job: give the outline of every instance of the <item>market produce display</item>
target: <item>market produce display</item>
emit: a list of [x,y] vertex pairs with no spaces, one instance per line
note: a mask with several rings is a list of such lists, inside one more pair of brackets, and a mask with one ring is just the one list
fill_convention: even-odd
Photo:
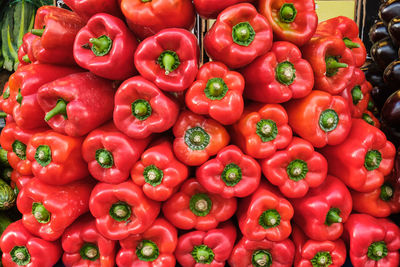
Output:
[[[3,266],[50,267],[54,266],[187,267],[213,266],[250,267],[326,267],[345,266],[346,259],[355,267],[398,267],[400,263],[400,221],[391,221],[389,216],[400,213],[400,157],[396,152],[399,144],[384,133],[400,124],[399,112],[400,92],[393,94],[384,105],[375,96],[380,85],[398,84],[400,70],[395,47],[400,39],[400,19],[393,15],[400,9],[400,0],[387,0],[380,9],[382,21],[371,30],[371,38],[375,43],[371,53],[375,61],[364,74],[367,51],[359,37],[357,24],[349,18],[337,17],[318,23],[314,1],[270,0],[125,0],[64,0],[72,11],[52,6],[42,6],[37,11],[30,31],[23,36],[18,47],[17,69],[9,78],[0,97],[0,108],[6,124],[0,135],[0,246]],[[199,18],[216,20],[204,36],[204,50],[213,61],[203,63],[199,41],[191,31]],[[379,73],[388,64],[384,75]]]

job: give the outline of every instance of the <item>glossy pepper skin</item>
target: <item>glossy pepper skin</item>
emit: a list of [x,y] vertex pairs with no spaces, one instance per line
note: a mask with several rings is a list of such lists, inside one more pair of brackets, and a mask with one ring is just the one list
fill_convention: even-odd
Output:
[[346,260],[346,248],[345,244],[343,240],[339,239],[332,241],[316,241],[308,238],[304,233],[298,226],[293,226],[292,239],[295,245],[295,255],[294,266],[299,267],[307,267],[322,266],[339,267],[343,266]]
[[227,220],[233,216],[236,211],[237,201],[235,198],[226,199],[217,194],[208,193],[206,189],[195,179],[191,178],[186,180],[182,185],[179,191],[170,197],[162,206],[163,213],[166,219],[179,229],[189,230],[194,228],[201,231],[206,231],[217,227],[219,223]]
[[215,61],[219,61],[227,65],[228,67],[233,69],[245,66],[251,62],[257,57],[264,54],[269,51],[272,45],[272,29],[265,17],[258,13],[255,7],[248,3],[240,3],[227,8],[220,13],[216,21],[206,35],[204,41],[205,50],[210,57]]
[[347,101],[342,96],[333,96],[326,92],[315,90],[313,90],[309,95],[302,99],[289,101],[285,106],[289,119],[289,124],[292,128],[294,132],[304,139],[312,143],[313,146],[319,148],[329,145],[336,145],[342,143],[346,138],[349,133],[352,124],[351,120],[351,116]]
[[400,233],[399,227],[387,219],[382,218],[378,219],[366,214],[352,214],[345,224],[344,239],[349,246],[349,253],[352,265],[355,267],[371,266],[382,267],[394,267],[399,266]]
[[242,198],[250,195],[256,190],[260,182],[261,172],[261,168],[257,161],[253,158],[244,154],[236,145],[229,145],[218,152],[215,158],[209,160],[197,168],[196,175],[197,180],[208,192],[219,195],[225,198],[240,197]]
[[186,105],[189,109],[195,113],[203,115],[208,115],[220,123],[226,125],[232,124],[238,120],[243,113],[244,103],[242,95],[245,85],[245,81],[240,73],[229,70],[227,66],[219,62],[208,62],[202,66],[197,74],[196,80],[191,86],[186,93],[185,99]]
[[178,117],[179,111],[179,106],[174,100],[159,89],[156,85],[140,76],[135,76],[123,82],[116,92],[115,96],[113,118],[115,125],[119,130],[131,138],[140,139],[147,138],[153,133],[160,133],[165,131],[173,126]]
[[84,161],[81,153],[81,149],[83,138],[66,136],[50,130],[48,131],[38,133],[32,136],[27,147],[26,153],[27,159],[32,163],[32,171],[35,177],[44,182],[51,185],[64,185],[77,180],[83,179],[89,175],[86,162]]
[[83,73],[78,73],[69,75],[46,84],[40,88],[37,95],[37,99],[42,110],[46,113],[45,119],[50,127],[54,130],[60,133],[66,134],[70,136],[81,136],[85,135],[105,122],[112,118],[112,113],[114,105],[114,86],[112,82],[96,76],[88,72]]
[[369,192],[378,188],[383,184],[385,176],[389,175],[393,168],[395,153],[396,153],[394,145],[390,142],[386,140],[384,133],[375,127],[360,119],[353,119],[352,126],[350,133],[345,141],[339,145],[335,146],[327,146],[320,151],[326,158],[328,162],[329,173],[339,178],[351,189],[361,192]]
[[318,23],[318,18],[315,9],[315,5],[314,1],[310,0],[292,1],[294,0],[261,0],[258,5],[258,9],[261,14],[266,17],[268,21],[271,25],[275,35],[278,40],[289,41],[300,47],[310,40],[316,30]]
[[77,34],[75,39],[73,51],[74,57],[78,65],[101,77],[113,80],[124,80],[135,75],[137,72],[133,63],[135,51],[138,45],[136,38],[121,19],[105,13],[101,13],[93,16],[81,30]]
[[116,245],[116,241],[109,240],[101,235],[96,228],[96,224],[94,219],[91,215],[87,214],[77,219],[74,223],[67,228],[64,232],[61,239],[62,247],[64,252],[62,259],[63,263],[66,267],[79,266],[84,266],[93,267],[97,266],[106,267],[111,267],[115,266]]
[[37,36],[29,32],[27,32],[24,36],[22,40],[22,43],[18,50],[18,55],[19,63],[18,68],[22,66],[30,64],[35,62],[37,60],[35,59],[32,50],[32,45],[33,41],[37,38]]
[[89,195],[93,188],[94,183],[92,179],[87,179],[70,183],[66,185],[49,185],[42,182],[36,178],[32,178],[22,189],[18,194],[17,203],[18,210],[23,214],[22,221],[27,230],[45,240],[52,241],[56,240],[61,237],[65,229],[70,225],[81,215],[89,211]]
[[207,232],[203,231],[194,231],[181,235],[178,240],[178,244],[175,253],[176,259],[182,266],[189,267],[199,267],[203,266],[218,267],[223,267],[231,254],[236,238],[236,230],[231,222],[225,222],[227,223],[221,224],[219,228],[211,229]]
[[223,1],[215,0],[194,0],[193,3],[197,12],[202,18],[207,19],[216,19],[219,13],[220,13],[225,9],[230,6],[240,3],[247,2],[252,3],[256,1],[252,0],[227,0]]
[[289,145],[283,150],[278,151],[272,156],[261,161],[262,172],[269,182],[278,187],[281,192],[285,197],[294,198],[304,197],[310,188],[315,188],[322,184],[326,177],[328,169],[327,161],[321,154],[315,151],[311,143],[303,139],[296,137],[294,137]]
[[52,242],[44,240],[31,234],[23,225],[22,221],[19,220],[9,225],[3,233],[0,240],[0,246],[2,253],[2,262],[4,266],[11,267],[23,266],[32,267],[38,266],[47,267],[51,267],[55,265],[62,253],[62,250],[59,242]]
[[33,56],[38,62],[61,65],[76,65],[73,56],[73,45],[75,37],[78,32],[86,23],[75,13],[62,8],[51,6],[43,6],[38,9],[35,18],[34,28],[31,32],[38,36],[32,43],[32,50]]
[[143,192],[147,197],[156,201],[166,201],[171,195],[177,191],[180,184],[189,176],[189,170],[187,166],[177,160],[173,152],[172,145],[168,140],[163,139],[156,142],[148,149],[141,154],[140,160],[135,163],[131,171],[131,177],[134,183],[142,188]]
[[173,144],[173,148],[175,155],[180,161],[189,166],[199,166],[208,160],[210,156],[214,155],[229,143],[230,137],[226,129],[221,125],[215,121],[193,113],[189,111],[182,111],[180,114],[178,119],[173,128],[173,133],[175,137]]
[[278,149],[283,149],[291,142],[292,136],[292,130],[288,123],[288,117],[285,109],[280,104],[269,104],[265,105],[260,105],[248,106],[246,107],[242,116],[233,126],[232,136],[234,143],[242,149],[244,153],[255,158],[260,159],[272,156]]
[[228,261],[230,267],[251,267],[255,266],[288,267],[293,267],[293,262],[295,249],[293,243],[290,239],[286,239],[282,241],[276,242],[270,241],[266,239],[259,241],[254,241],[250,240],[243,236],[238,243],[237,242],[234,248]]
[[195,14],[193,5],[190,0],[154,0],[150,1],[134,0],[120,0],[120,5],[122,13],[123,13],[130,28],[138,38],[142,40],[155,34],[166,28],[183,28],[189,30],[193,28],[195,20]]
[[7,80],[6,83],[4,85],[0,99],[0,108],[5,114],[6,112],[6,116],[11,116],[12,119],[12,115],[14,104],[14,100],[15,98],[10,97],[10,92],[9,83]]
[[120,240],[126,238],[130,235],[138,234],[142,233],[152,225],[159,213],[160,209],[160,203],[151,200],[144,196],[140,188],[132,182],[128,181],[120,184],[115,184],[98,183],[93,190],[90,196],[90,211],[96,219],[96,226],[98,230],[103,236],[112,240]]
[[18,172],[19,171],[13,170],[11,174],[11,180],[15,185],[18,189],[20,192],[22,189],[33,177],[32,175],[23,175]]
[[371,125],[376,127],[379,128],[380,128],[380,123],[379,121],[371,111],[368,110],[364,112],[361,117],[362,119]]
[[120,1],[118,0],[100,0],[102,1],[96,0],[66,0],[63,2],[84,20],[84,21],[88,21],[91,17],[99,13],[106,13],[116,17],[122,17],[119,5]]
[[334,176],[328,175],[323,184],[316,188],[311,188],[306,196],[302,198],[295,199],[291,202],[295,211],[294,221],[304,232],[309,238],[318,241],[333,241],[337,239],[342,235],[343,229],[343,223],[345,223],[349,216],[352,209],[352,200],[351,195],[344,183]]
[[247,238],[254,241],[260,241],[264,239],[271,241],[277,242],[285,240],[290,236],[292,228],[290,222],[293,216],[294,212],[292,205],[273,186],[262,181],[256,191],[248,197],[242,200],[239,204],[237,215],[239,227],[243,235]]
[[299,48],[293,44],[288,42],[275,42],[269,52],[261,56],[245,67],[240,70],[244,77],[246,82],[245,97],[252,100],[265,103],[281,103],[286,102],[293,98],[302,98],[308,95],[312,90],[314,83],[314,76],[312,67],[307,61],[303,59]]
[[120,241],[121,248],[117,255],[116,261],[118,266],[123,267],[146,266],[146,267],[169,266],[175,266],[176,260],[174,254],[178,241],[178,237],[176,228],[163,218],[158,218],[144,233],[132,235]]
[[[172,28],[163,30],[141,42],[138,47],[135,53],[134,60],[135,65],[139,73],[146,79],[152,82],[162,90],[175,92],[185,90],[192,84],[196,77],[198,69],[199,48],[196,37],[190,32],[184,29]],[[141,0],[133,0],[139,2]]]

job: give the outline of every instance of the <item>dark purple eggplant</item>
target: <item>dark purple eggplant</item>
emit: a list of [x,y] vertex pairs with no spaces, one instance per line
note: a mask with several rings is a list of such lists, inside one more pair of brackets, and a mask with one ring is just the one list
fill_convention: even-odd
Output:
[[390,36],[394,44],[400,45],[400,16],[397,16],[390,21],[387,28]]
[[380,18],[383,22],[386,25],[390,24],[389,23],[394,17],[399,16],[400,16],[400,0],[388,0],[380,6],[379,13],[378,13]]
[[398,59],[394,61],[387,66],[383,74],[383,78],[385,83],[386,84],[390,87],[397,90],[398,89],[400,89],[399,84],[400,86],[400,60]]
[[370,82],[372,86],[384,86],[383,73],[383,72],[374,62],[370,62],[370,63],[366,65],[361,68],[364,73],[367,80],[368,81]]
[[389,37],[389,34],[387,28],[383,22],[381,21],[377,21],[370,29],[369,34],[369,38],[372,43],[376,43],[378,41],[387,37]]
[[398,46],[394,44],[393,43],[390,38],[385,38],[375,43],[372,47],[370,53],[375,63],[383,70],[392,62],[398,58]]
[[398,90],[390,96],[386,101],[382,109],[381,114],[381,123],[382,121],[381,127],[387,136],[388,140],[392,142],[398,147],[400,143],[400,90]]

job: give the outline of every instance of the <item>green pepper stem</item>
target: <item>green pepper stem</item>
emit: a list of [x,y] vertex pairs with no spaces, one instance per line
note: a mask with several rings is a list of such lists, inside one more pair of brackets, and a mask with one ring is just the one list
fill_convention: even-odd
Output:
[[159,255],[159,250],[157,244],[152,241],[148,240],[142,240],[139,244],[136,249],[136,254],[139,259],[143,261],[150,262],[151,262],[157,259]]
[[43,35],[44,31],[44,29],[32,29],[31,32],[33,34],[40,37]]
[[198,245],[200,246],[195,246],[192,252],[191,251],[192,256],[197,263],[206,264],[210,264],[213,260],[215,255],[214,254],[211,248],[205,245]]
[[212,202],[209,196],[206,194],[198,193],[200,194],[196,194],[191,197],[189,207],[193,214],[200,217],[206,216],[211,211],[212,207]]
[[142,4],[143,3],[151,2],[153,0],[141,0]]
[[385,201],[389,201],[393,196],[394,192],[394,190],[392,186],[388,184],[385,184],[381,186],[380,198]]
[[143,173],[144,179],[145,177],[145,182],[155,187],[162,183],[163,175],[163,171],[156,166],[154,165],[149,165],[144,169]]
[[30,254],[28,250],[25,246],[14,246],[10,253],[10,255],[13,261],[14,262],[18,265],[20,266],[24,266],[31,262],[31,258]]
[[35,156],[34,157],[37,162],[43,167],[45,167],[50,164],[52,160],[51,149],[48,145],[39,145],[36,150]]
[[387,256],[388,252],[387,246],[385,242],[383,241],[378,241],[380,242],[375,242],[371,244],[368,248],[367,255],[370,259],[377,261]]
[[168,53],[165,53],[162,59],[164,65],[165,71],[165,75],[169,75],[170,72],[172,72],[172,68],[175,63],[175,57]]
[[360,86],[359,85],[355,86],[351,91],[352,99],[353,104],[356,105],[364,98],[364,96]]
[[97,56],[103,56],[107,55],[110,51],[112,47],[113,42],[107,35],[103,35],[97,38],[91,38],[90,37],[89,42],[93,44],[92,48],[91,49],[93,53]]
[[23,56],[22,59],[25,63],[31,63],[31,62],[28,55],[27,54]]
[[369,171],[375,170],[375,169],[379,168],[380,164],[382,160],[382,156],[380,152],[377,150],[371,150],[366,153],[366,154],[364,162],[364,167]]
[[57,102],[56,106],[51,110],[46,113],[45,117],[45,121],[49,121],[51,119],[55,116],[58,115],[62,115],[67,116],[67,112],[66,107],[67,109],[67,103],[65,100],[61,99],[60,98]]
[[83,245],[80,250],[80,254],[82,258],[82,259],[87,260],[93,261],[97,260],[100,256],[99,250],[97,244],[87,243]]
[[0,118],[6,118],[7,117],[7,113],[6,113],[2,111],[0,111]]
[[104,149],[98,149],[95,154],[95,158],[99,165],[103,168],[111,168],[114,164],[113,156],[108,150]]
[[332,56],[325,58],[326,64],[326,76],[331,77],[335,75],[336,75],[339,70],[339,68],[346,68],[349,66],[345,63],[343,63],[339,62],[337,58],[333,56]]
[[112,205],[109,212],[110,216],[115,220],[119,222],[126,221],[130,218],[131,214],[131,208],[127,203],[123,202],[117,202]]
[[281,220],[281,217],[278,211],[274,209],[270,209],[265,211],[261,214],[261,215],[259,219],[259,223],[262,227],[266,229],[273,228],[279,225]]
[[361,46],[357,43],[352,41],[348,38],[344,38],[343,40],[347,48],[353,49],[354,48],[358,48]]
[[329,226],[330,225],[334,223],[340,223],[342,222],[342,218],[340,216],[340,210],[336,208],[331,208],[327,214],[325,223]]
[[209,79],[204,90],[206,97],[212,100],[221,100],[226,94],[228,90],[228,87],[222,78],[213,78]]
[[247,22],[241,22],[232,27],[232,37],[234,42],[239,45],[244,46],[248,46],[254,41],[256,33],[254,29],[250,23],[246,21]]
[[268,267],[272,265],[272,258],[270,252],[269,252],[265,250],[257,250],[253,252],[252,258],[252,262],[253,266],[258,267]]
[[21,93],[21,90],[19,90],[17,96],[16,95],[16,100],[20,105],[22,103],[23,97]]
[[279,17],[280,21],[286,23],[290,23],[294,21],[296,17],[297,13],[297,11],[293,3],[286,3],[284,4],[283,4],[279,12]]
[[329,266],[334,262],[332,262],[332,258],[330,253],[325,251],[321,251],[317,253],[316,253],[314,257],[310,260],[312,264],[312,266],[318,267],[322,267]]
[[44,224],[49,222],[51,217],[51,213],[46,209],[42,203],[34,202],[32,205],[32,213],[35,219],[40,223]]

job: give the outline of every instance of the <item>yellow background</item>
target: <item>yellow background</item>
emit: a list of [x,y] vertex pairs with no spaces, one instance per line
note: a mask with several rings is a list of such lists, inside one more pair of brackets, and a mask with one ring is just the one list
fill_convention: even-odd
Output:
[[315,2],[317,6],[316,9],[317,15],[318,13],[319,22],[338,16],[345,16],[354,19],[355,15],[355,1],[353,0],[339,0],[335,1],[331,0],[316,0]]

